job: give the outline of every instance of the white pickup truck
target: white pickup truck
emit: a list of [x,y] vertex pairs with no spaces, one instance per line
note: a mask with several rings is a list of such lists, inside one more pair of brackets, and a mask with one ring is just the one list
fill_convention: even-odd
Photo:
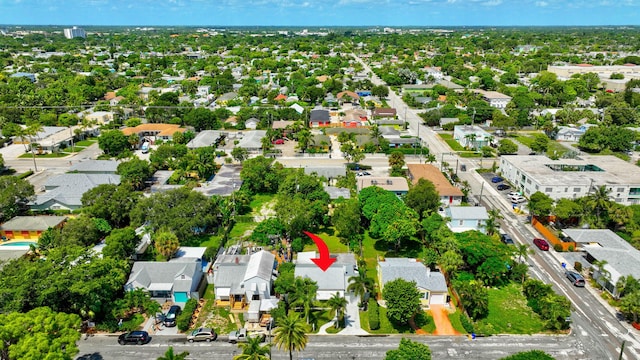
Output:
[[243,328],[236,331],[232,331],[229,335],[229,337],[228,342],[234,344],[240,342],[246,342],[249,336],[250,337],[260,337],[262,343],[266,338],[266,336],[264,333],[260,332],[255,332],[247,333],[247,328]]

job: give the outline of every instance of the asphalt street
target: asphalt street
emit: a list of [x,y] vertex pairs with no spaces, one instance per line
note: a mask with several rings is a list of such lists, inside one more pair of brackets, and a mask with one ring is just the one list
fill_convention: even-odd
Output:
[[[542,349],[558,360],[572,360],[585,359],[602,360],[603,358],[592,355],[582,349],[575,337],[534,335],[532,336],[495,336],[471,340],[465,336],[448,337],[424,336],[409,336],[412,340],[428,344],[434,359],[454,359],[495,360],[522,351]],[[164,354],[169,346],[173,346],[175,354],[185,351],[190,353],[187,359],[222,359],[229,360],[240,353],[238,346],[219,341],[211,343],[186,343],[184,337],[155,336],[149,344],[139,346],[135,345],[119,346],[116,336],[96,336],[80,341],[80,352],[76,359],[87,360],[95,360],[156,359]],[[311,336],[309,343],[303,352],[294,354],[294,359],[310,358],[318,360],[323,359],[341,360],[370,359],[384,359],[387,351],[398,347],[401,336],[375,336],[365,337],[332,335],[334,336]],[[280,360],[288,359],[288,353],[272,347],[273,359]]]

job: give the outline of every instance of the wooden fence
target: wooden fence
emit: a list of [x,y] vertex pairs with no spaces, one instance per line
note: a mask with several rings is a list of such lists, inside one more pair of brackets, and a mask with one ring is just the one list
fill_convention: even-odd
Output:
[[550,230],[535,217],[532,217],[532,225],[554,248],[558,245],[562,246],[562,251],[574,251],[577,247],[576,241],[563,241],[559,238]]

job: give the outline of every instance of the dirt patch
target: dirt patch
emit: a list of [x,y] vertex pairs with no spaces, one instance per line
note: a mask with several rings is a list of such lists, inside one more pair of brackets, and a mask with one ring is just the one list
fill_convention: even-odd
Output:
[[254,220],[255,222],[259,222],[263,221],[268,218],[271,218],[276,216],[275,205],[276,205],[276,201],[275,199],[271,201],[262,205],[262,207],[258,210],[256,215],[254,216]]

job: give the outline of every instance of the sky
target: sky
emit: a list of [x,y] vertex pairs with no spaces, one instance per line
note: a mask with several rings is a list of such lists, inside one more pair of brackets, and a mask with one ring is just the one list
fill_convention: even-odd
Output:
[[210,26],[383,26],[516,26],[640,25],[640,0],[322,0],[92,0],[0,0],[0,24],[31,25],[81,25]]

